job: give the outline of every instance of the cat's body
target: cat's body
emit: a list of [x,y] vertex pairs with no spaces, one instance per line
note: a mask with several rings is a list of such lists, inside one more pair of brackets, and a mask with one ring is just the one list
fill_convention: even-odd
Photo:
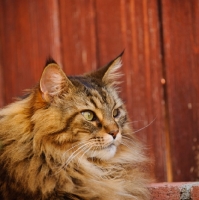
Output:
[[19,200],[27,199],[44,200],[65,199],[108,200],[112,199],[116,200],[129,199],[145,200],[149,198],[147,187],[148,179],[146,171],[147,165],[147,160],[143,154],[143,148],[136,139],[129,125],[125,108],[115,89],[114,80],[117,75],[115,72],[121,65],[120,55],[105,67],[95,72],[82,76],[66,77],[60,67],[54,63],[48,64],[43,73],[39,85],[32,89],[27,97],[16,102],[8,106],[0,111],[0,199],[10,200],[14,199]]

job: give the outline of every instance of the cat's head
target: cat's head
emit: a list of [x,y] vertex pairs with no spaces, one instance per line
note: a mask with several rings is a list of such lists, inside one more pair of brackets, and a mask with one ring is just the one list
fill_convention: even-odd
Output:
[[76,156],[81,155],[85,155],[89,158],[96,158],[104,160],[107,160],[113,157],[117,151],[118,146],[121,144],[122,136],[126,125],[127,117],[126,111],[123,102],[119,97],[116,87],[119,75],[118,70],[121,66],[121,54],[117,58],[113,60],[104,67],[96,71],[79,76],[73,76],[67,77],[60,67],[54,62],[47,65],[44,70],[40,80],[40,97],[38,101],[43,101],[46,106],[36,111],[32,119],[35,125],[34,128],[35,132],[34,145],[36,149],[45,154],[51,155],[56,154],[56,156],[62,155],[63,153],[72,155],[71,159]]

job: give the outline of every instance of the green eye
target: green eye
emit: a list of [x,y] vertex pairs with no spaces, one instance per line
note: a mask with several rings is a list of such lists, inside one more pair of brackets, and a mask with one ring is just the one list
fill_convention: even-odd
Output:
[[117,117],[119,114],[119,109],[115,109],[114,111],[113,109],[113,117]]
[[91,121],[95,120],[95,114],[91,111],[83,111],[82,114],[86,120]]

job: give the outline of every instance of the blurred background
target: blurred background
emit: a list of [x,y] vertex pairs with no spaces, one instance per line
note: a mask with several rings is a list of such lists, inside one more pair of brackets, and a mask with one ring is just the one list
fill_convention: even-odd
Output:
[[151,157],[155,160],[153,171],[157,182],[164,181],[194,181],[199,179],[199,67],[199,0],[0,0],[0,108],[14,101],[14,97],[21,96],[24,90],[33,87],[39,80],[46,60],[50,55],[60,64],[67,75],[81,74],[102,66],[120,54],[124,49],[122,73],[124,73],[121,94],[127,107],[132,124],[139,138],[145,143]]

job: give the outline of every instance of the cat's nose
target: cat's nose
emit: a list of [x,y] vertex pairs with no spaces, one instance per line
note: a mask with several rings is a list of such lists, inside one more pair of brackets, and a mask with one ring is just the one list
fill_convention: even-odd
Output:
[[110,134],[113,138],[114,139],[115,139],[119,131],[119,129],[115,129],[117,130],[113,130],[109,132],[109,136]]

